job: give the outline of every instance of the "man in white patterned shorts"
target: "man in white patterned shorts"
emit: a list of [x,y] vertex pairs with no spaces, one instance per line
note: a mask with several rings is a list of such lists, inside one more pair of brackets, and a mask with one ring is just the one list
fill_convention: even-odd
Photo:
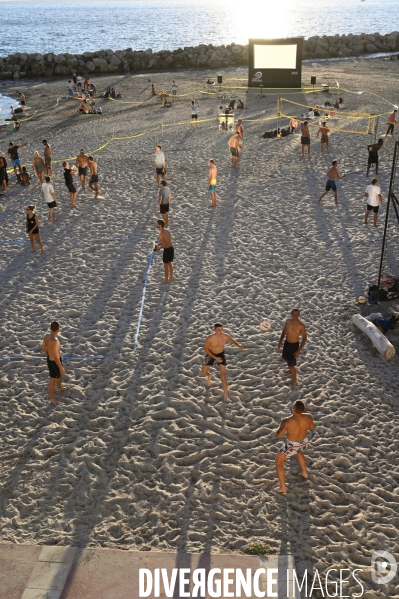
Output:
[[309,479],[306,467],[306,461],[303,452],[307,449],[309,442],[307,435],[308,430],[314,431],[316,426],[311,415],[307,412],[305,404],[301,400],[297,400],[293,405],[292,412],[292,416],[283,418],[276,433],[276,438],[282,438],[287,432],[287,439],[277,453],[276,460],[276,469],[280,484],[275,490],[284,494],[289,491],[285,483],[285,479],[284,462],[294,455],[296,455],[301,469],[300,475],[305,479]]

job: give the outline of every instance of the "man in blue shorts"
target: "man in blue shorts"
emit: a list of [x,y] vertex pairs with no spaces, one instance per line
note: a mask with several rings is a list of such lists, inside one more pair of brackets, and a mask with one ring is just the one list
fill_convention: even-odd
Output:
[[345,177],[345,175],[340,175],[337,167],[338,163],[336,159],[332,162],[332,166],[327,173],[327,180],[325,192],[321,196],[318,201],[319,205],[324,196],[331,190],[334,192],[334,196],[335,204],[339,204],[338,199],[336,183],[336,179],[340,179]]
[[22,172],[20,159],[19,157],[18,150],[19,149],[27,145],[27,142],[23,144],[18,145],[14,145],[13,142],[9,142],[9,148],[7,153],[11,160],[12,164],[14,168],[14,172],[17,176],[17,168],[18,166],[19,174]]

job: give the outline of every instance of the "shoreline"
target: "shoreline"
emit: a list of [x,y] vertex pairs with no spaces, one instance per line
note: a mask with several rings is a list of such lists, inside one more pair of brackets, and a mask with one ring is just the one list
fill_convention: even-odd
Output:
[[[58,54],[50,53],[44,54],[36,53],[32,54],[18,53],[0,58],[0,80],[17,80],[29,78],[63,76],[68,77],[74,74],[89,74],[124,73],[124,64],[128,63],[130,72],[137,72],[187,69],[191,68],[202,69],[236,67],[246,65],[248,61],[248,45],[233,44],[217,46],[211,44],[180,48],[176,50],[164,50],[154,53],[151,48],[141,51],[135,51],[130,48],[123,50],[102,50],[80,54]],[[303,49],[303,61],[319,59],[338,59],[385,54],[389,55],[399,51],[399,32],[395,31],[385,35],[375,34],[314,36],[304,40]]]

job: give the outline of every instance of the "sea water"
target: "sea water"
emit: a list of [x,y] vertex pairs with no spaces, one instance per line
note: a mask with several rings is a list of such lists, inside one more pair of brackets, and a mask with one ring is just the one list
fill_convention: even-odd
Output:
[[246,44],[249,37],[271,38],[276,37],[327,35],[368,32],[388,33],[397,29],[399,0],[278,0],[232,0],[215,2],[211,0],[86,0],[82,2],[74,0],[10,1],[0,1],[1,32],[0,41],[0,57],[19,52],[33,53],[62,52],[79,53],[104,49],[124,49],[130,47],[136,50],[151,48],[155,51],[211,43],[215,45],[235,43]]

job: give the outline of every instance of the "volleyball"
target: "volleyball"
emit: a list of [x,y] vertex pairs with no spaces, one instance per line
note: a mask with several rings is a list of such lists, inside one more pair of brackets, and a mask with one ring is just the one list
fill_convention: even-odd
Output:
[[262,331],[268,331],[271,327],[271,323],[268,319],[264,318],[262,318],[259,323],[259,327],[260,327]]

